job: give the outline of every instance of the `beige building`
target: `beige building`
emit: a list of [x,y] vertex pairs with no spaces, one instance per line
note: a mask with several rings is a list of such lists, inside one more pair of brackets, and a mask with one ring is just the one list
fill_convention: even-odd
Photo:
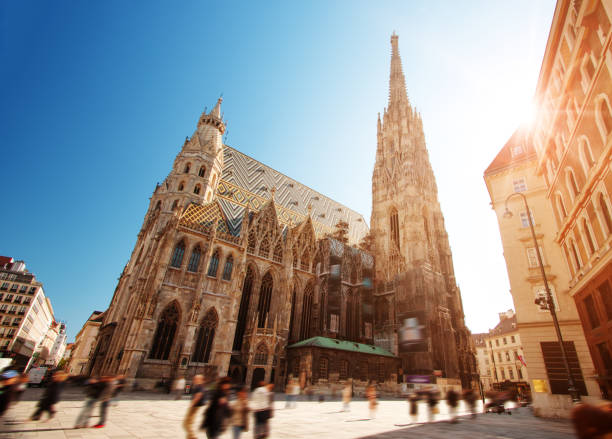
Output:
[[[555,331],[550,313],[536,304],[534,300],[546,294],[529,225],[529,219],[521,196],[514,196],[505,202],[511,194],[518,192],[526,197],[542,257],[547,278],[556,305],[556,310],[564,338],[572,358],[578,358],[573,363],[573,376],[584,395],[598,396],[597,383],[592,379],[594,368],[574,303],[568,292],[569,277],[561,249],[555,241],[555,219],[546,197],[547,192],[545,180],[536,174],[537,156],[531,143],[523,131],[518,130],[510,138],[487,169],[484,176],[491,200],[491,205],[497,216],[516,315],[516,321],[520,334],[529,376],[535,411],[544,415],[554,415],[565,406],[569,399],[563,395],[568,393],[567,376],[554,369],[560,353]],[[513,215],[510,219],[505,214],[506,206]]]
[[81,329],[76,336],[75,341],[71,347],[71,351],[66,370],[69,375],[73,375],[80,376],[88,374],[88,365],[94,350],[96,339],[101,324],[103,319],[103,312],[99,311],[94,311],[89,317]]
[[595,368],[581,360],[589,394],[598,394],[597,383],[603,396],[609,397],[612,393],[612,242],[612,175],[610,171],[610,153],[612,146],[612,0],[581,1],[560,0],[557,4],[537,86],[535,100],[540,111],[529,136],[538,157],[534,174],[544,189],[542,194],[553,217],[549,228],[551,237],[561,253],[560,262],[555,258],[555,270],[564,271],[563,278],[559,272],[558,291],[574,299]]
[[525,384],[526,388],[528,381],[528,374],[523,349],[519,332],[517,326],[517,320],[513,309],[499,314],[500,321],[496,327],[490,330],[486,339],[490,356],[489,368],[494,383],[493,388],[503,388],[505,383]]
[[474,343],[477,368],[480,379],[480,384],[483,391],[491,390],[494,382],[491,366],[491,352],[488,345],[488,333],[480,333],[476,334],[472,334],[472,338]]
[[53,310],[49,300],[44,293],[42,283],[38,282],[33,274],[26,270],[26,264],[22,261],[16,261],[12,258],[0,256],[0,355],[5,356],[14,356],[18,368],[25,368],[34,354],[40,352],[43,346],[48,346],[50,352],[55,339],[49,339],[49,331],[53,320]]

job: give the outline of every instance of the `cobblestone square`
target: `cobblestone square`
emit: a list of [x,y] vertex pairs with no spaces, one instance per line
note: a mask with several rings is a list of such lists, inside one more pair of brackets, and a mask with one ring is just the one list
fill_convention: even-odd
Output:
[[[468,417],[463,406],[459,409],[460,421],[456,424],[449,423],[448,410],[442,401],[435,423],[423,424],[427,417],[425,405],[419,406],[419,424],[410,424],[407,403],[400,399],[380,401],[375,419],[370,419],[366,400],[356,400],[351,403],[350,412],[342,412],[342,403],[338,401],[298,401],[296,409],[285,409],[284,395],[277,395],[275,414],[271,422],[271,438],[382,438],[386,439],[405,438],[522,438],[565,439],[574,437],[571,425],[568,421],[535,418],[527,407],[515,409],[512,415],[479,414],[475,420]],[[32,422],[28,420],[35,407],[40,389],[29,389],[20,403],[10,409],[0,425],[0,438],[80,439],[85,438],[185,438],[181,423],[189,403],[187,398],[177,401],[164,394],[145,392],[125,393],[118,405],[109,409],[107,426],[102,429],[73,429],[76,417],[83,404],[83,397],[80,389],[68,388],[57,408],[56,417],[49,421]],[[97,408],[89,424],[93,425],[97,420]],[[232,436],[227,430],[221,438],[228,439]],[[252,438],[252,431],[243,434],[243,438]],[[196,422],[201,422],[203,410],[196,417]],[[198,436],[204,438],[204,431],[198,431]]]

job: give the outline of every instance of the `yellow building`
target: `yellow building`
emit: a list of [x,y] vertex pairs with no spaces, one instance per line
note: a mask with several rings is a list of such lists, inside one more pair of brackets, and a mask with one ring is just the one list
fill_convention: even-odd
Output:
[[491,390],[495,381],[491,371],[491,355],[488,343],[488,333],[480,333],[476,334],[472,334],[472,339],[474,343],[477,368],[480,380],[480,384],[483,391]]
[[566,278],[558,286],[575,301],[589,349],[597,370],[595,374],[583,364],[588,384],[590,377],[596,378],[604,396],[610,395],[612,390],[612,208],[610,197],[612,190],[612,176],[610,172],[610,150],[612,146],[612,60],[611,43],[612,1],[591,0],[582,2],[561,0],[557,4],[536,90],[536,101],[539,111],[531,135],[537,158],[536,178],[542,182],[546,204],[554,218],[547,230],[562,253],[562,260],[553,266],[565,272]]
[[[574,303],[568,292],[569,277],[566,264],[559,246],[555,241],[556,222],[548,203],[546,182],[542,176],[536,175],[537,157],[533,147],[521,130],[512,135],[485,172],[484,176],[491,200],[491,205],[497,216],[516,314],[516,320],[529,376],[535,412],[543,416],[565,416],[570,405],[567,386],[567,374],[559,368],[559,348],[550,313],[536,305],[535,300],[544,294],[544,286],[524,204],[520,196],[514,196],[506,203],[507,197],[516,192],[525,196],[529,205],[536,235],[543,259],[546,274],[556,306],[556,310],[568,351],[571,358],[572,374],[582,395],[598,396],[599,392],[593,376],[594,368]],[[510,218],[504,217],[506,206],[514,215]]]

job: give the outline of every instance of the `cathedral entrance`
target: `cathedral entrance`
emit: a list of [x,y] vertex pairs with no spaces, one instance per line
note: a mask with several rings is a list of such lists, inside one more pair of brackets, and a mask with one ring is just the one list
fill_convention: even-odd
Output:
[[256,389],[254,388],[258,387],[260,381],[264,381],[265,379],[265,369],[263,368],[255,368],[253,372],[253,378],[251,384],[251,390]]

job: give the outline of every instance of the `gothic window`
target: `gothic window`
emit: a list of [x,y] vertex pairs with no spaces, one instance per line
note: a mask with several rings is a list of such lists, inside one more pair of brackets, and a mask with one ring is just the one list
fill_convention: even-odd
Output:
[[233,345],[233,351],[240,351],[242,347],[243,338],[246,327],[248,310],[250,302],[250,298],[252,290],[253,280],[254,276],[250,265],[247,269],[243,285],[241,298]]
[[576,269],[579,270],[581,267],[581,263],[576,245],[575,241],[571,240],[570,247],[574,261]]
[[321,357],[319,361],[319,378],[322,379],[328,379],[329,360],[325,357]]
[[594,160],[590,146],[586,137],[582,137],[579,142],[579,158],[581,162],[585,175],[588,176],[590,170],[594,164]]
[[200,194],[201,188],[201,186],[200,185],[196,185],[194,188],[194,194]]
[[292,264],[293,268],[297,268],[298,264],[297,250],[294,246],[293,253],[293,262]]
[[282,263],[283,254],[282,241],[283,240],[279,240],[276,245],[274,250],[273,259],[275,262]]
[[201,255],[201,252],[200,247],[198,244],[193,250],[190,257],[187,270],[191,272],[197,272]]
[[231,280],[231,278],[233,267],[233,256],[229,255],[226,260],[225,263],[222,276],[222,279],[227,281]]
[[255,232],[253,231],[252,231],[249,233],[248,240],[247,252],[253,254],[254,254],[255,250],[256,244]]
[[292,293],[291,306],[290,316],[289,331],[289,340],[292,341],[294,340],[293,335],[293,329],[295,317],[296,294],[296,291],[295,286]]
[[214,309],[210,309],[206,314],[202,320],[199,328],[196,340],[196,347],[192,361],[199,362],[208,363],[210,359],[216,329],[218,325],[218,316]]
[[300,327],[300,340],[308,339],[310,335],[310,329],[312,312],[313,292],[313,288],[310,282],[306,287],[304,293],[301,324]]
[[207,275],[212,277],[216,277],[217,275],[219,260],[219,252],[220,251],[216,250],[215,251],[211,257],[210,261]]
[[582,223],[583,228],[586,239],[590,253],[594,253],[595,251],[595,247],[592,235],[591,236],[591,231],[587,223],[586,219],[583,218]]
[[605,224],[607,234],[612,233],[612,216],[608,207],[608,205],[604,196],[601,192],[598,199],[601,211]]
[[323,285],[322,289],[319,302],[319,313],[320,319],[319,317],[320,325],[320,330],[323,331],[326,329],[327,318],[326,307],[326,302],[327,294],[324,286]]
[[259,252],[259,256],[266,258],[270,257],[269,256],[270,248],[269,242],[267,238],[264,238],[261,243],[260,245]]
[[178,191],[183,191],[184,187],[184,183],[182,181],[180,184],[179,182]]
[[258,328],[263,328],[266,323],[270,308],[270,305],[273,287],[273,280],[272,275],[268,272],[263,278],[261,284],[259,301],[258,308]]
[[393,244],[399,249],[400,247],[399,226],[398,215],[398,211],[394,208],[391,212],[390,217],[390,223],[391,239]]
[[564,222],[563,221],[567,215],[567,212],[562,198],[560,194],[558,192],[555,196],[556,204],[558,212],[560,222]]
[[181,266],[185,251],[185,245],[184,241],[181,240],[176,246],[173,253],[171,261],[171,266],[176,268],[180,268]]
[[310,257],[308,249],[305,249],[303,253],[302,254],[300,262],[300,268],[304,271],[309,271],[310,265]]
[[160,316],[158,323],[149,357],[152,359],[167,360],[173,343],[175,334],[178,326],[179,316],[179,311],[175,302],[174,302],[166,307]]
[[349,365],[347,360],[341,360],[340,362],[339,375],[339,379],[342,380],[346,380],[348,377],[348,369]]
[[205,175],[206,170],[204,166],[201,166],[199,170],[198,175],[200,177],[204,177]]
[[358,311],[357,300],[355,296],[351,294],[352,295],[348,295],[346,303],[346,335],[349,339],[353,340],[358,337]]
[[190,170],[190,163],[189,163],[185,165],[184,172],[186,174],[188,174]]
[[254,358],[254,365],[264,365],[264,367],[267,363],[268,357],[268,351],[266,347],[262,342],[257,348]]

